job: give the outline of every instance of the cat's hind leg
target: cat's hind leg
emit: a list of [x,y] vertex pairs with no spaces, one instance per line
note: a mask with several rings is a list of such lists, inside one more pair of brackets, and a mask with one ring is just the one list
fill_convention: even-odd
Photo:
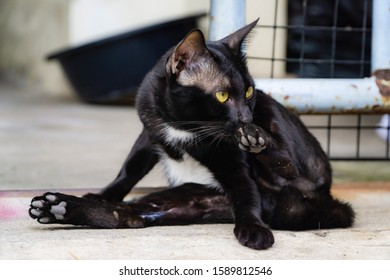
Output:
[[266,211],[265,212],[267,216],[265,219],[269,224],[271,228],[283,230],[307,230],[314,229],[337,228],[346,228],[352,226],[355,214],[350,205],[334,198],[327,194],[319,194],[308,197],[304,195],[301,191],[293,187],[284,187],[278,194],[274,194],[272,207],[266,206]]
[[188,183],[183,185],[147,195],[134,202],[130,203],[142,217],[146,226],[159,225],[177,225],[201,223],[233,223],[233,217],[232,208],[226,196],[218,190],[198,184]]
[[126,212],[126,216],[132,220],[134,225],[138,224],[139,228],[143,226],[142,221],[138,219],[137,215],[134,215],[131,208],[122,206],[122,203],[112,203],[84,198],[74,196],[60,193],[52,193],[48,192],[41,196],[34,197],[31,202],[29,212],[31,218],[35,219],[42,224],[64,224],[81,225],[99,228],[116,228],[121,227],[120,221],[118,217],[120,212]]
[[82,198],[59,193],[47,193],[42,196],[34,197],[31,203],[29,213],[32,218],[43,224],[65,224],[82,225],[99,228],[135,228],[158,225],[177,225],[199,223],[222,223],[233,222],[233,218],[230,205],[225,195],[215,190],[196,184],[186,184],[182,186],[150,194],[135,201],[127,203],[115,203],[96,200],[83,197]]

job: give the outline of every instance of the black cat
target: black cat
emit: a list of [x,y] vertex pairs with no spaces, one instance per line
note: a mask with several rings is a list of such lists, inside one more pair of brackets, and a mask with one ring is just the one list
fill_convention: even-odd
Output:
[[[160,225],[173,225],[197,223],[235,223],[234,233],[241,244],[256,249],[266,249],[275,242],[271,229],[298,230],[325,228],[348,227],[353,224],[354,213],[350,206],[335,199],[330,195],[331,177],[331,168],[327,158],[316,139],[310,134],[298,117],[287,110],[270,97],[255,88],[254,82],[247,69],[245,56],[240,50],[245,38],[255,25],[256,21],[217,42],[205,42],[203,35],[199,30],[192,31],[178,45],[167,52],[146,76],[139,89],[137,97],[137,109],[144,128],[126,160],[117,178],[99,194],[88,194],[81,198],[59,193],[49,193],[33,198],[29,212],[31,217],[44,224],[52,223],[82,225],[103,228],[135,228]],[[171,188],[148,195],[138,200],[125,203],[123,199],[137,182],[148,173],[158,161],[162,162]]]

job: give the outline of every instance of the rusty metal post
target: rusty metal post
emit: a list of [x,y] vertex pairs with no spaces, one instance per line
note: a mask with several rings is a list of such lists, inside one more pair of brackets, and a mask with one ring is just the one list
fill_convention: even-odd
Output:
[[373,13],[372,48],[372,68],[373,74],[376,79],[376,83],[379,89],[382,96],[390,103],[390,0],[373,0]]
[[[373,0],[373,10],[372,23],[373,27],[372,34],[372,51],[371,62],[373,74],[376,78],[376,83],[384,99],[390,100],[390,0]],[[388,127],[390,124],[390,114],[386,114],[382,116],[379,125],[383,127],[377,129],[377,135],[385,141],[390,142],[390,131]]]

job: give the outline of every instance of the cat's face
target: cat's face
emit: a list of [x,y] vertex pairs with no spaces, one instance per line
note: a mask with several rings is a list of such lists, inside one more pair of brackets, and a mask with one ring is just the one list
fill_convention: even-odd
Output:
[[225,38],[216,42],[205,42],[203,35],[199,30],[195,30],[190,33],[178,44],[169,58],[166,65],[166,70],[170,88],[167,100],[172,111],[171,116],[173,120],[193,122],[220,122],[234,130],[240,125],[252,122],[252,113],[255,101],[255,93],[254,82],[248,72],[245,59],[241,52],[241,45],[246,36],[258,22],[256,21]]

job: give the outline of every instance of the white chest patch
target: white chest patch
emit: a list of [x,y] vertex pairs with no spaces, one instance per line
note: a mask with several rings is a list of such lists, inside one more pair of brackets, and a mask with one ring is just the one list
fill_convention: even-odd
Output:
[[196,160],[188,154],[186,152],[183,156],[183,160],[177,161],[171,158],[165,153],[161,153],[160,156],[164,171],[167,177],[169,183],[172,187],[180,185],[186,183],[196,183],[219,189],[221,189],[219,182],[215,179],[213,175],[206,167],[202,165]]
[[[162,149],[160,152],[160,159],[166,176],[171,187],[174,187],[186,183],[196,183],[208,186],[213,188],[222,189],[219,183],[208,169],[188,154],[184,153],[182,160],[175,160],[168,156]],[[163,129],[164,135],[165,143],[171,146],[179,146],[183,144],[189,144],[196,141],[196,134],[183,130],[177,129],[168,125]]]

